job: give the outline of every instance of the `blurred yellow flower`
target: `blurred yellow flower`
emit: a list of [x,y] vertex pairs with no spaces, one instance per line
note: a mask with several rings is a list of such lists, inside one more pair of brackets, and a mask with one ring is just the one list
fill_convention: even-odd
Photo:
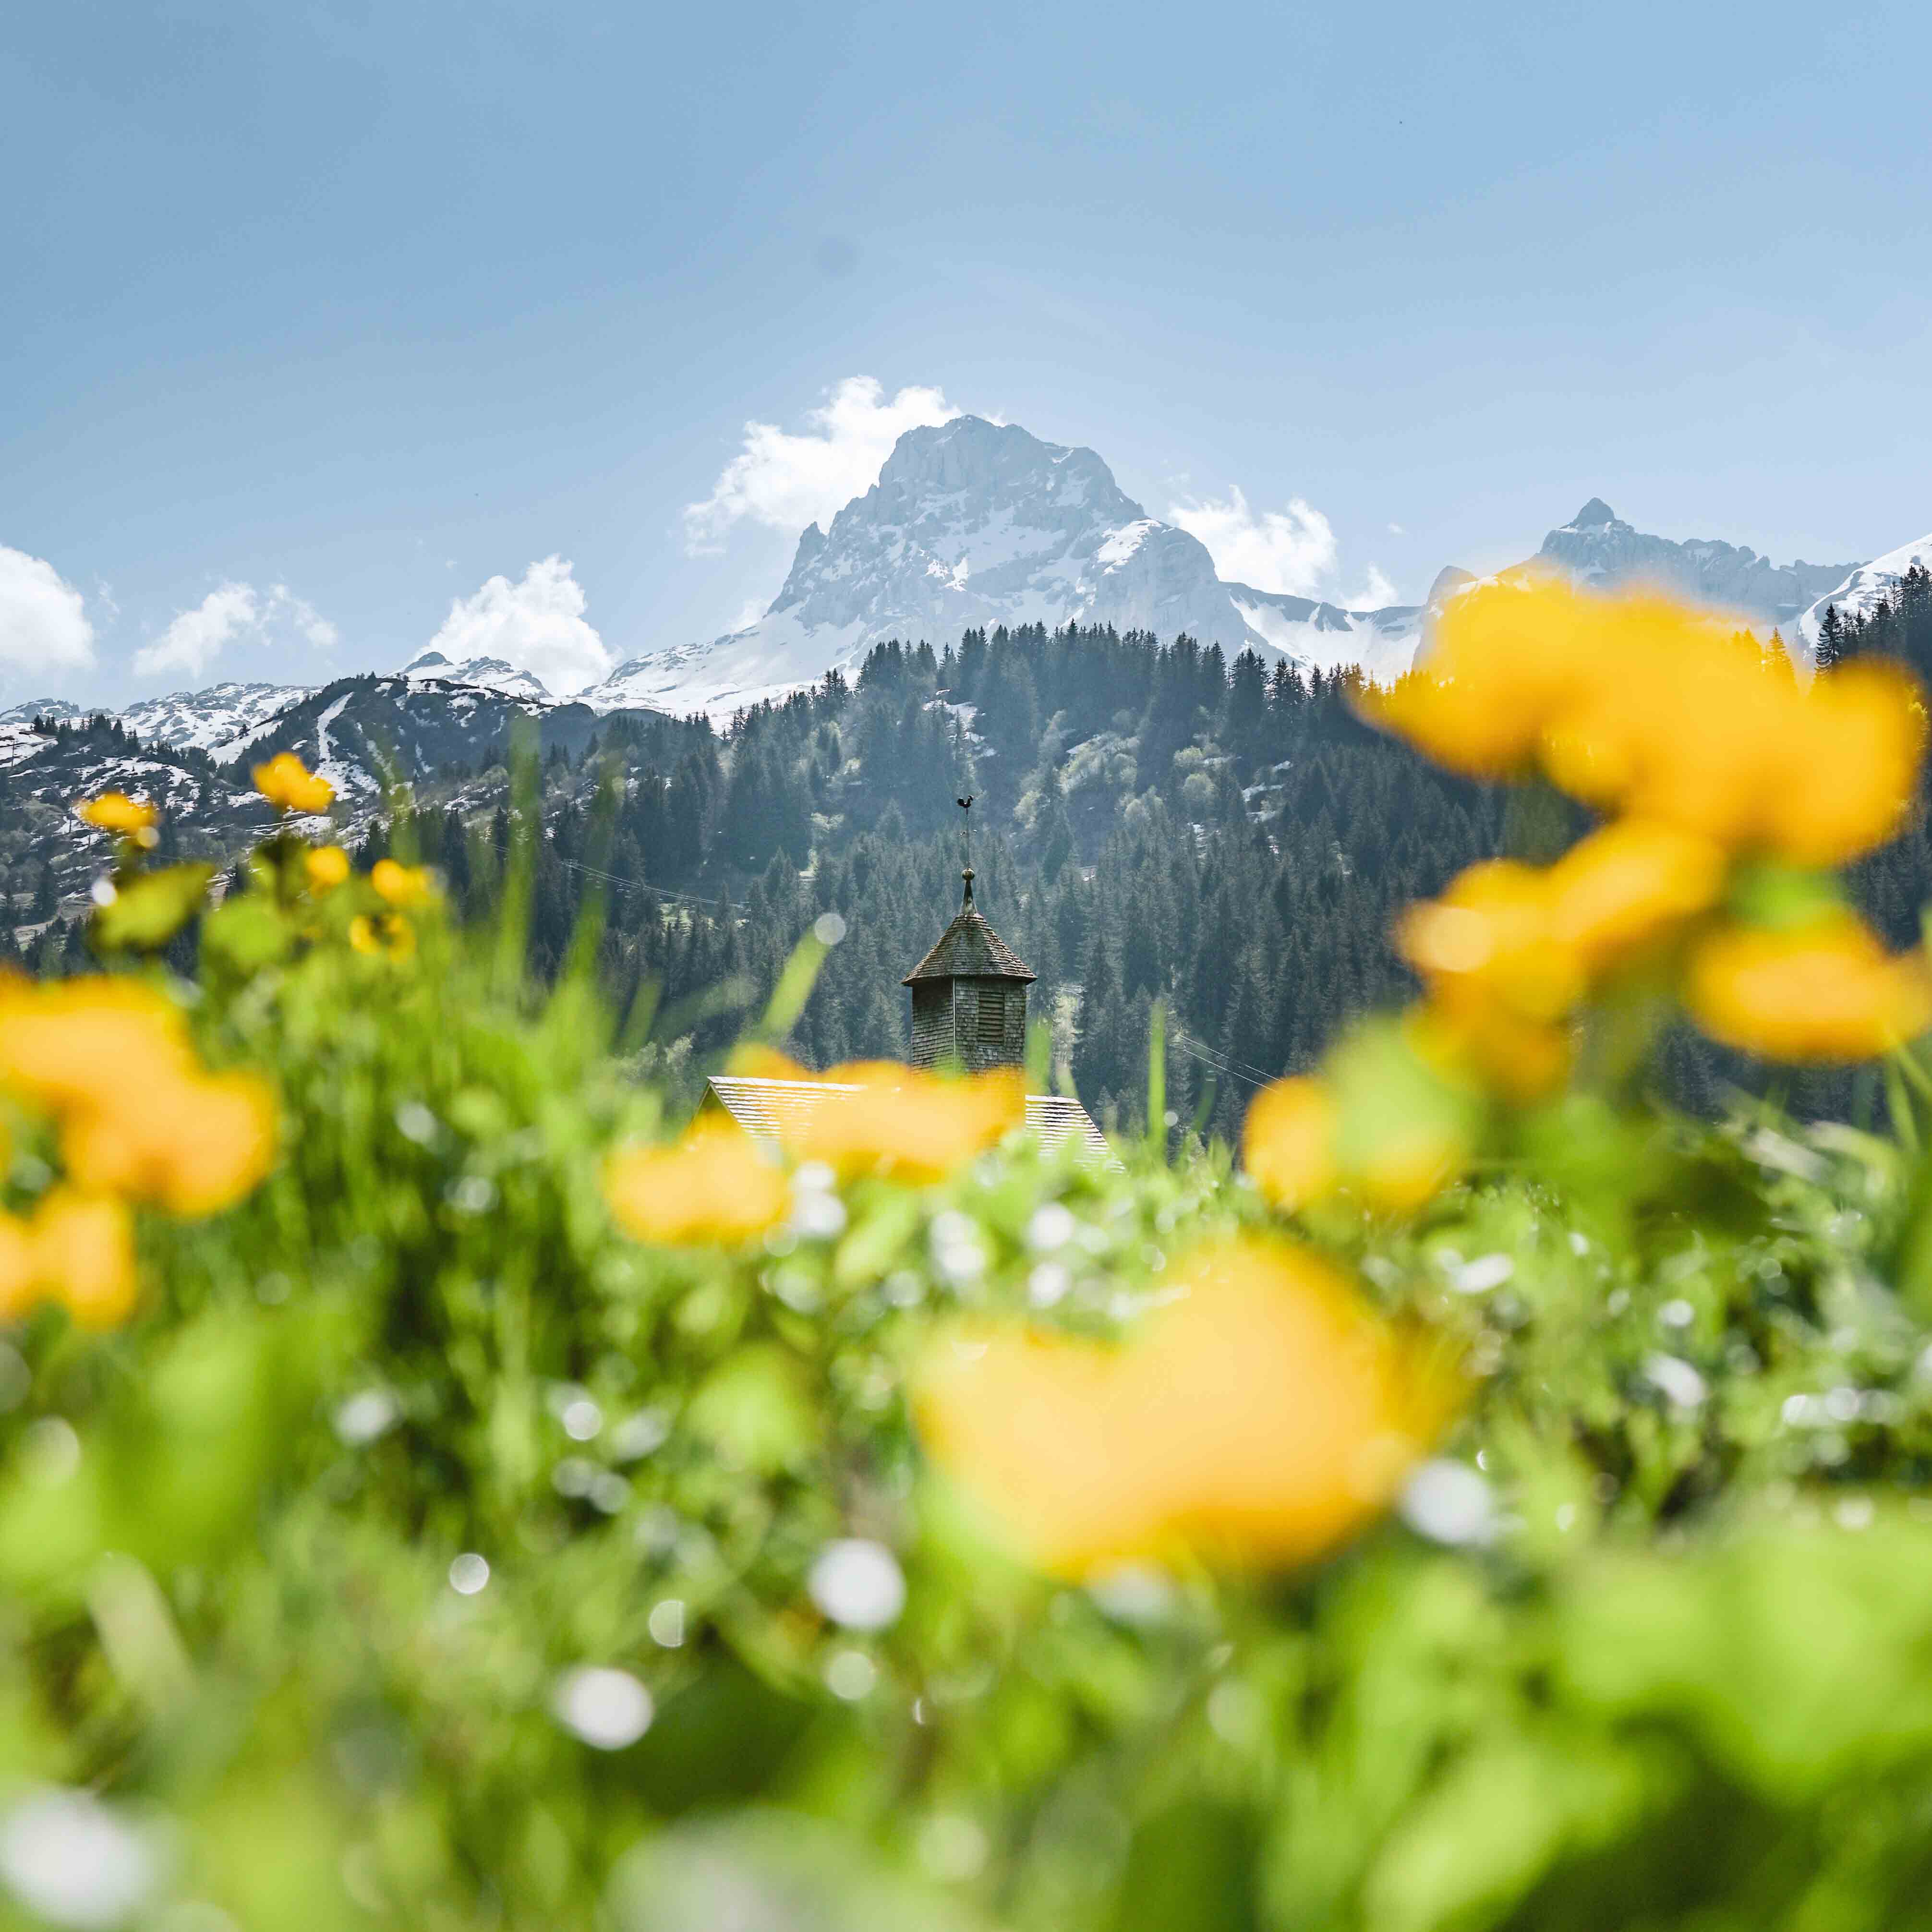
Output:
[[1780,855],[1802,865],[1836,866],[1857,858],[1897,832],[1915,794],[1926,735],[1926,716],[1919,690],[1901,667],[1891,662],[1864,658],[1839,666],[1814,678],[1804,696],[1804,742],[1790,761],[1791,782],[1775,787],[1766,802],[1768,843]]
[[1283,1210],[1294,1212],[1331,1192],[1339,1178],[1334,1152],[1337,1113],[1333,1097],[1318,1078],[1302,1075],[1277,1081],[1258,1092],[1248,1108],[1242,1131],[1242,1162],[1264,1197]]
[[1631,819],[1613,822],[1580,841],[1550,869],[1550,928],[1555,942],[1572,952],[1592,976],[1621,964],[1715,904],[1724,891],[1727,867],[1724,850],[1712,841],[1655,821]]
[[276,1108],[266,1084],[250,1073],[178,1076],[110,1108],[94,1107],[72,1114],[64,1126],[60,1145],[68,1173],[88,1189],[156,1204],[177,1216],[199,1217],[220,1211],[250,1193],[273,1164],[276,1148]]
[[1436,622],[1427,651],[1413,671],[1390,688],[1368,687],[1361,701],[1368,715],[1448,767],[1482,778],[1508,778],[1526,772],[1549,721],[1587,684],[1598,650],[1592,609],[1561,586],[1509,578],[1477,586],[1451,599]]
[[327,781],[310,773],[295,753],[284,752],[252,768],[252,778],[257,791],[284,812],[309,814],[326,812],[334,800],[334,788]]
[[41,1200],[30,1229],[44,1292],[64,1303],[79,1327],[100,1332],[119,1326],[132,1311],[138,1289],[131,1222],[126,1207],[118,1200],[92,1196],[66,1188],[56,1188]]
[[868,1173],[916,1183],[938,1179],[1024,1123],[1024,1078],[1018,1070],[998,1070],[954,1079],[892,1062],[856,1062],[834,1068],[823,1077],[834,1086],[813,1107],[782,1126],[785,1147],[796,1158],[826,1161],[845,1178]]
[[140,1104],[142,1096],[173,1084],[194,1066],[184,1018],[178,1007],[145,982],[118,976],[97,976],[38,984],[23,983],[0,997],[0,1080],[41,1108],[61,1114],[74,1110]]
[[1932,981],[1922,955],[1888,956],[1876,934],[1852,915],[1838,914],[1791,930],[1726,925],[1700,940],[1690,960],[1683,996],[1691,1016],[1706,1033],[1725,1044],[1774,1060],[1791,1062],[1848,1061],[1875,1057],[1898,1046],[1932,1025]]
[[[1406,1030],[1420,1056],[1449,1081],[1474,1084],[1520,1105],[1540,1098],[1563,1083],[1571,1064],[1572,1042],[1568,1022],[1522,1014],[1502,1004],[1472,998],[1452,1001],[1432,997],[1410,1013]],[[1400,1156],[1406,1183],[1384,1182],[1382,1191],[1391,1205],[1401,1205],[1400,1196],[1410,1192],[1418,1205],[1463,1169],[1472,1150],[1468,1144],[1438,1130],[1426,1140],[1413,1129],[1406,1136],[1392,1138],[1383,1164]]]
[[1304,1562],[1330,1550],[1378,1514],[1445,1423],[1457,1397],[1455,1378],[1418,1342],[1397,1336],[1335,1269],[1304,1249],[1284,1243],[1244,1238],[1209,1244],[1177,1269],[1178,1299],[1148,1315],[1121,1347],[996,1328],[969,1330],[939,1344],[916,1382],[916,1414],[921,1433],[940,1464],[1046,1569],[1077,1579],[1122,1559],[1188,1549],[1232,1561],[1274,1565]]
[[734,1124],[700,1118],[675,1145],[622,1149],[610,1157],[604,1174],[605,1196],[620,1226],[634,1238],[665,1245],[709,1243],[736,1244],[760,1235],[784,1216],[789,1202],[787,1179],[774,1161]]
[[124,1321],[134,1306],[138,1287],[130,1220],[125,1206],[115,1200],[91,1197],[67,1187],[56,1187],[38,1203],[30,1220],[0,1211],[0,1321],[21,1319],[48,1299],[63,1303],[78,1325],[97,1332],[111,1329]]
[[368,956],[387,958],[402,963],[413,957],[416,949],[416,934],[409,921],[398,914],[389,913],[373,916],[359,914],[350,920],[347,936],[352,949]]
[[266,1086],[250,1073],[206,1074],[196,1059],[180,1010],[152,988],[134,980],[104,975],[16,988],[0,1000],[0,1082],[59,1122],[62,1156],[70,1175],[86,1190],[153,1203],[177,1214],[202,1216],[231,1204],[254,1188],[273,1162],[276,1110]]
[[1586,804],[1668,825],[1739,851],[1773,854],[1802,865],[1838,864],[1870,849],[1894,832],[1914,794],[1926,722],[1916,686],[1900,667],[1864,659],[1798,684],[1785,660],[1724,621],[1653,596],[1604,596],[1555,581],[1504,580],[1452,598],[1418,668],[1390,689],[1367,693],[1364,710],[1449,767],[1486,778],[1526,776],[1534,767]]
[[434,898],[436,890],[433,876],[425,867],[406,868],[391,858],[378,860],[371,869],[370,882],[380,897],[392,907],[403,908],[422,905]]
[[332,844],[310,849],[304,854],[304,868],[310,890],[320,893],[332,890],[346,881],[351,869],[349,855],[340,846]]
[[1585,990],[1582,966],[1575,949],[1559,941],[1552,930],[1552,883],[1549,873],[1516,862],[1498,860],[1470,866],[1454,880],[1441,899],[1412,907],[1397,923],[1397,947],[1429,984],[1434,997],[1453,1006],[1471,1000],[1502,1004],[1526,1017],[1548,1021],[1570,1010]]
[[76,816],[95,829],[138,838],[143,833],[152,833],[159,816],[154,805],[118,791],[110,791],[76,808]]

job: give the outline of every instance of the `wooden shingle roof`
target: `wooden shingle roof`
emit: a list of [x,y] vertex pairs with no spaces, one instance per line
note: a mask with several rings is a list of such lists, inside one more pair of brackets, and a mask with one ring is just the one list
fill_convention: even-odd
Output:
[[969,868],[964,872],[964,890],[962,908],[930,951],[901,982],[905,985],[944,978],[1000,978],[1028,983],[1037,977],[995,931],[974,904],[972,890],[973,871]]
[[[812,1080],[788,1080],[734,1076],[715,1076],[710,1079],[700,1112],[722,1109],[756,1140],[771,1144],[808,1126],[814,1110],[830,1094],[860,1090],[852,1084]],[[1050,1152],[1072,1138],[1083,1144],[1084,1153],[1101,1158],[1111,1157],[1104,1136],[1077,1100],[1063,1096],[1030,1094],[1026,1096],[1024,1123]]]

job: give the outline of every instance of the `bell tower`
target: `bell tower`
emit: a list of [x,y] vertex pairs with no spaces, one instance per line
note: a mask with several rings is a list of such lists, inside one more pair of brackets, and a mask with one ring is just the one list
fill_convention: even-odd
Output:
[[916,1068],[955,1060],[971,1071],[1022,1064],[1025,1052],[1027,989],[1036,976],[995,932],[974,904],[971,866],[963,870],[964,893],[961,909],[934,946],[904,980],[912,998],[912,1043],[909,1061]]

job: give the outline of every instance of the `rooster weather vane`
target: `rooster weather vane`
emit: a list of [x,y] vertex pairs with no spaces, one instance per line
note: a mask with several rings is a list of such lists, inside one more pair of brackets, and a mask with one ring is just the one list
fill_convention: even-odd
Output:
[[968,898],[970,898],[973,873],[970,862],[970,812],[976,794],[969,794],[965,796],[956,798],[956,802],[962,811],[962,852]]

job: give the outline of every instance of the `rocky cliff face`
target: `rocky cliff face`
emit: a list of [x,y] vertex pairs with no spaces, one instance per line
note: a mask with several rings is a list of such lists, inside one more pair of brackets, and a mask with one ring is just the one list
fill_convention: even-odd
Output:
[[1707,538],[1676,541],[1642,532],[1618,518],[1601,499],[1592,497],[1568,524],[1547,533],[1538,555],[1556,563],[1579,581],[1606,588],[1626,584],[1648,584],[1754,617],[1788,625],[1817,598],[1843,581],[1855,566],[1850,563],[1812,565],[1800,560],[1780,566],[1748,548]]

